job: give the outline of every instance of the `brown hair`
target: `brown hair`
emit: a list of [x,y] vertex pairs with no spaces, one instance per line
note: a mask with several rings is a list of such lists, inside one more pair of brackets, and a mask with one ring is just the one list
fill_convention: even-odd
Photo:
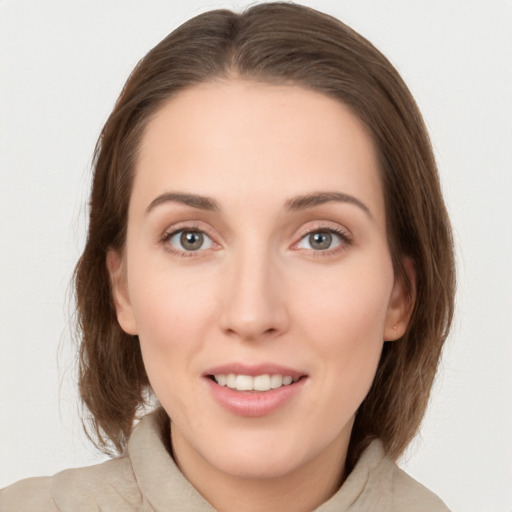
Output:
[[137,338],[123,333],[117,321],[106,264],[108,248],[123,249],[135,159],[144,129],[152,115],[176,93],[195,84],[232,76],[266,82],[296,84],[328,95],[348,105],[365,124],[377,148],[385,199],[390,249],[397,274],[408,282],[401,260],[405,254],[413,260],[416,276],[416,302],[407,331],[400,340],[385,343],[373,386],[357,412],[349,453],[348,466],[352,465],[372,438],[380,437],[390,457],[398,457],[416,433],[423,417],[445,339],[452,319],[455,284],[455,275],[451,232],[428,135],[418,109],[409,91],[389,61],[364,38],[336,19],[309,8],[289,3],[270,3],[253,6],[241,14],[220,10],[204,13],[185,23],[164,39],[139,62],[129,78],[102,132],[96,147],[87,244],[76,268],[75,278],[79,330],[81,335],[79,378],[81,399],[90,412],[91,430],[103,450],[123,452],[137,412],[149,387]]

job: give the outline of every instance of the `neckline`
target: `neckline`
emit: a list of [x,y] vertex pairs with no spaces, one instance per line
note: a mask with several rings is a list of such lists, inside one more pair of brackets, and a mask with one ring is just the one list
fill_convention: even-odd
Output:
[[[195,487],[184,477],[173,458],[169,435],[170,419],[161,407],[143,417],[132,433],[128,445],[128,453],[136,480],[144,500],[150,503],[155,512],[168,512],[176,509],[182,512],[215,512],[214,508],[206,501]],[[339,512],[352,510],[355,505],[361,505],[365,502],[374,504],[376,498],[381,504],[380,512],[384,512],[387,508],[379,497],[384,491],[383,487],[390,487],[391,472],[388,464],[394,464],[385,457],[383,446],[379,440],[374,440],[366,449],[340,488],[332,497],[317,508],[314,512]]]

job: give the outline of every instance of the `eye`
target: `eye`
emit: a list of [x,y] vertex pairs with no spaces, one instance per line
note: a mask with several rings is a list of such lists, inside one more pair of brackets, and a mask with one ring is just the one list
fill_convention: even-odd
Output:
[[213,247],[213,240],[204,233],[198,230],[183,230],[185,229],[168,234],[164,239],[172,249],[178,252],[193,252],[201,250],[209,249]]
[[326,251],[337,248],[347,241],[347,237],[340,233],[336,233],[335,231],[323,229],[321,230],[317,230],[309,233],[300,240],[296,247],[300,249],[304,249],[316,251]]

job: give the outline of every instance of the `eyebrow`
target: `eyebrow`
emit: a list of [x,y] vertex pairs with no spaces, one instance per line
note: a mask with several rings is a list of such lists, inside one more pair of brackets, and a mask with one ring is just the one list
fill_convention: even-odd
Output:
[[370,210],[362,201],[351,195],[338,192],[319,192],[317,193],[304,195],[291,198],[286,203],[288,210],[293,211],[302,210],[318,206],[331,201],[347,203],[357,206],[367,214],[371,218],[373,218]]
[[[348,194],[337,192],[319,192],[316,193],[293,197],[286,201],[286,206],[289,211],[296,211],[303,210],[324,204],[332,201],[352,204],[358,207],[362,210],[371,218],[373,218],[369,208],[361,201],[355,197]],[[221,211],[217,201],[209,197],[195,194],[176,192],[169,192],[161,195],[154,199],[146,208],[146,213],[148,213],[159,205],[169,202],[180,203],[195,208],[208,211]]]
[[155,198],[146,208],[146,213],[148,213],[159,205],[170,202],[180,203],[195,208],[210,211],[219,211],[220,209],[217,202],[213,199],[208,197],[194,194],[175,192],[177,193],[165,193]]

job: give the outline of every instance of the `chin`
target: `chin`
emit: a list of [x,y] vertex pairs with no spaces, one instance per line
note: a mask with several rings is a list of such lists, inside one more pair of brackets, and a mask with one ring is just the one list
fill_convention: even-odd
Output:
[[223,473],[239,478],[254,479],[267,479],[284,477],[293,473],[313,460],[323,452],[324,446],[320,443],[311,443],[311,439],[306,440],[288,429],[282,430],[268,429],[267,431],[237,432],[226,432],[224,436],[218,436],[214,450],[206,446],[202,456],[214,467]]
[[300,467],[302,462],[289,454],[282,451],[270,453],[262,450],[249,450],[244,453],[233,453],[227,454],[221,458],[217,458],[212,462],[220,471],[231,476],[246,479],[273,479],[283,477],[292,473]]

